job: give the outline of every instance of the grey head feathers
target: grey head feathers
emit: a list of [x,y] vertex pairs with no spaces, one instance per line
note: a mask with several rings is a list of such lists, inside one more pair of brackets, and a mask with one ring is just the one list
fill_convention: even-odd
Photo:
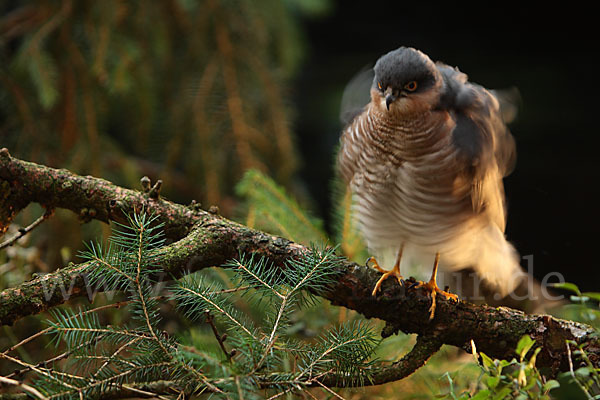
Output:
[[407,83],[411,81],[417,81],[418,91],[425,90],[434,85],[436,79],[440,79],[434,63],[423,53],[415,49],[407,47],[402,47],[381,56],[374,67],[365,68],[356,74],[345,87],[342,97],[340,112],[340,120],[344,126],[350,124],[354,118],[360,114],[371,100],[369,91],[373,87],[377,88],[379,82],[384,89],[389,85],[394,89],[400,89]]
[[374,68],[375,76],[373,83],[376,88],[379,83],[383,89],[390,87],[396,90],[401,90],[408,83],[415,80],[418,84],[417,91],[426,90],[435,85],[439,75],[435,65],[425,54],[415,49],[408,47],[401,47],[382,56],[377,62]]

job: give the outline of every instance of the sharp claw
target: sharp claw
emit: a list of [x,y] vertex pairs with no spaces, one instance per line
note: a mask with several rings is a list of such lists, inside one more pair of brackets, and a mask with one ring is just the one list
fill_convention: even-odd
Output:
[[434,318],[437,302],[436,300],[438,295],[442,295],[447,299],[456,302],[459,300],[457,295],[441,290],[433,280],[428,282],[416,282],[409,286],[409,289],[415,287],[424,287],[424,288],[431,298],[432,303],[428,311],[430,312],[429,319],[430,321]]
[[437,292],[435,290],[431,292],[431,298],[432,302],[430,307],[429,310],[430,314],[429,319],[429,321],[433,320],[434,316],[435,316],[436,302],[436,296]]
[[370,257],[366,260],[365,264],[368,269],[370,266],[371,261],[373,264],[372,268],[378,271],[383,274],[377,282],[372,292],[372,296],[376,296],[377,292],[379,291],[382,284],[385,279],[392,275],[395,276],[398,282],[403,287],[405,283],[403,278],[400,274],[400,268],[399,270],[403,246],[401,246],[399,251],[395,265],[391,271],[387,271],[380,267],[377,261],[374,257]]
[[372,296],[376,296],[377,293],[380,289],[383,282],[391,276],[395,276],[398,282],[401,286],[404,286],[404,280],[402,276],[396,271],[392,270],[393,271],[388,271],[384,272],[377,282],[372,292]]

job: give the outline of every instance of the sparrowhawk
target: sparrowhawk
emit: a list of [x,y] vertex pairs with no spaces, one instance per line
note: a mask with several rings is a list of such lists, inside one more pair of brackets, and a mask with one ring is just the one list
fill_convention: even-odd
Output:
[[339,171],[352,190],[355,203],[354,211],[370,252],[383,263],[396,263],[391,271],[382,270],[374,260],[374,266],[384,273],[372,292],[375,296],[385,278],[395,275],[401,285],[400,264],[434,265],[430,281],[420,284],[430,291],[432,299],[431,319],[434,315],[436,294],[456,297],[438,289],[436,282],[437,268],[454,271],[470,267],[504,296],[513,289],[523,274],[516,249],[505,239],[506,206],[502,179],[511,171],[516,159],[515,143],[503,120],[498,100],[493,93],[481,86],[470,82],[463,72],[442,63],[435,63],[421,51],[407,47],[401,47],[382,56],[375,65],[369,103],[349,122],[343,131],[338,159]]

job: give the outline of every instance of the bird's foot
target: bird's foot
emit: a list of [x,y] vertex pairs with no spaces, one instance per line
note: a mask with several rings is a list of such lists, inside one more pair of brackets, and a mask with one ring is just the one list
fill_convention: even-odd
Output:
[[372,292],[372,296],[376,296],[377,293],[380,289],[383,282],[391,276],[395,276],[398,282],[402,287],[404,284],[404,280],[400,272],[398,262],[394,266],[392,270],[388,271],[380,267],[378,263],[374,257],[369,257],[366,262],[367,267],[372,262],[372,267],[383,274],[376,284]]
[[439,295],[443,296],[447,299],[452,300],[456,302],[459,300],[457,295],[452,293],[447,292],[439,288],[437,284],[435,278],[425,282],[420,281],[412,286],[415,288],[422,288],[429,293],[432,301],[429,311],[430,313],[429,320],[433,319],[435,315],[436,305],[436,297]]

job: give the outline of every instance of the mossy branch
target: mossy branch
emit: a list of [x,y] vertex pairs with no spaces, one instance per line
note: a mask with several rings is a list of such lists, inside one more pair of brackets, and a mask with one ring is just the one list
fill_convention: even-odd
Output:
[[[0,231],[4,232],[14,216],[31,202],[37,202],[48,208],[65,208],[80,214],[82,209],[96,210],[86,216],[106,222],[124,220],[124,215],[144,209],[154,214],[164,226],[165,234],[173,243],[155,250],[154,258],[167,274],[180,276],[208,267],[222,265],[238,256],[257,253],[270,261],[274,268],[281,268],[289,261],[310,256],[311,249],[285,239],[252,229],[196,207],[178,205],[161,198],[153,199],[141,192],[122,188],[99,178],[79,176],[70,172],[26,162],[10,156],[5,148],[0,153]],[[390,281],[384,283],[382,293],[375,298],[370,293],[380,274],[376,271],[350,262],[341,262],[340,277],[329,291],[321,295],[333,304],[355,310],[367,317],[385,320],[388,325],[382,334],[386,336],[398,331],[418,334],[421,340],[405,361],[376,376],[375,384],[395,379],[411,369],[413,363],[417,369],[443,343],[470,351],[472,339],[479,350],[491,357],[511,360],[514,356],[517,343],[523,335],[529,335],[542,350],[537,357],[537,367],[549,369],[548,376],[569,370],[569,357],[565,345],[567,340],[582,346],[594,367],[600,367],[600,341],[591,327],[575,322],[557,319],[546,315],[529,315],[507,308],[495,308],[461,301],[456,303],[439,298],[435,318],[429,322],[430,299],[419,289],[405,289]],[[82,272],[87,266],[83,264],[74,264],[0,292],[0,325],[12,324],[24,317],[47,310],[72,298],[89,295],[104,288],[91,288]]]

